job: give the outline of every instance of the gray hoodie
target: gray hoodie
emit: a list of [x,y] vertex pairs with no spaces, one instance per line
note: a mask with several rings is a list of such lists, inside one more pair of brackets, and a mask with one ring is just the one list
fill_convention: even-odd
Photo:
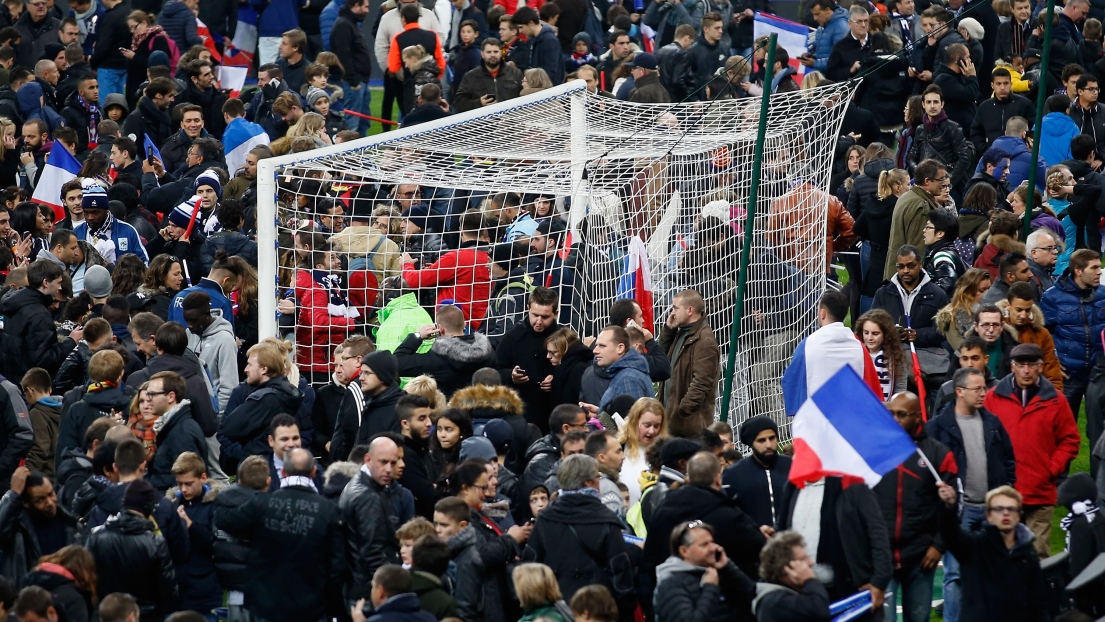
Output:
[[239,383],[237,358],[238,344],[230,322],[222,317],[216,317],[199,338],[188,329],[189,347],[205,366],[217,395],[220,413],[224,412],[232,391]]

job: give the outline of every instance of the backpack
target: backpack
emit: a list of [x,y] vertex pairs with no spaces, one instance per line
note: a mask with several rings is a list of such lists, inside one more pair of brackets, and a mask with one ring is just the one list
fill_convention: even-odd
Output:
[[169,50],[169,55],[170,71],[175,74],[181,54],[178,46],[174,40],[163,32],[147,37],[149,53],[154,52],[153,43],[155,38],[162,37],[167,43]]

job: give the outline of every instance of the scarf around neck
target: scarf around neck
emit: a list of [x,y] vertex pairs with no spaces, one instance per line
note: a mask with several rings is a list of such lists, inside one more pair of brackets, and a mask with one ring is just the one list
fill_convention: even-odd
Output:
[[923,122],[926,132],[930,132],[936,129],[940,124],[948,119],[947,115],[945,111],[941,111],[936,117],[931,117],[927,114],[924,114],[923,118]]
[[316,269],[312,271],[312,279],[323,289],[327,291],[329,295],[328,312],[331,316],[357,318],[360,314],[356,308],[350,306],[343,290],[342,276],[338,274],[332,274],[326,271]]
[[[153,26],[148,26],[143,32],[132,35],[132,43],[131,50],[136,51],[143,42],[163,32],[163,28],[157,24]],[[152,48],[152,39],[149,46]]]

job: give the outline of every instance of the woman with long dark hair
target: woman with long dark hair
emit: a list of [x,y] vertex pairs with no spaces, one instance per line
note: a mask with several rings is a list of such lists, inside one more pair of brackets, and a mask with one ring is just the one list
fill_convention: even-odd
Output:
[[80,545],[68,545],[51,554],[41,557],[37,566],[22,578],[22,586],[38,586],[50,592],[57,611],[69,622],[88,622],[91,618],[93,609],[98,603],[96,590],[97,580],[95,562],[91,553]]
[[441,481],[446,481],[459,462],[460,448],[464,439],[473,436],[473,426],[471,417],[464,411],[455,408],[451,408],[442,412],[435,421],[434,431],[430,439],[430,453],[436,465]]
[[166,320],[173,297],[183,288],[183,274],[181,262],[177,257],[165,254],[155,255],[146,273],[143,284],[138,288],[136,292],[127,297],[134,311],[148,311]]
[[19,234],[21,238],[25,240],[29,237],[31,241],[28,256],[31,262],[35,261],[40,251],[47,250],[48,244],[46,236],[48,225],[47,220],[39,209],[38,203],[24,202],[17,205],[11,216],[10,226],[12,230]]

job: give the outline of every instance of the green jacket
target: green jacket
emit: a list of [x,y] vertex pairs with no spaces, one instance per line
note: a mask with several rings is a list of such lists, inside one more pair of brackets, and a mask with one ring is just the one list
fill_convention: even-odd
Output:
[[411,571],[411,590],[419,597],[422,609],[428,612],[439,620],[456,616],[456,607],[454,599],[443,587],[440,579],[427,572],[421,571]]
[[559,601],[554,604],[547,603],[539,607],[527,610],[518,622],[532,622],[539,619],[550,620],[557,622],[570,622],[573,618],[565,616],[562,611],[571,611],[563,601]]
[[923,231],[929,211],[938,207],[935,201],[929,193],[917,186],[914,186],[897,200],[892,217],[891,229],[884,273],[884,279],[888,280],[896,274],[896,252],[902,245],[911,244],[918,248],[918,261],[922,260],[925,252],[924,235]]

